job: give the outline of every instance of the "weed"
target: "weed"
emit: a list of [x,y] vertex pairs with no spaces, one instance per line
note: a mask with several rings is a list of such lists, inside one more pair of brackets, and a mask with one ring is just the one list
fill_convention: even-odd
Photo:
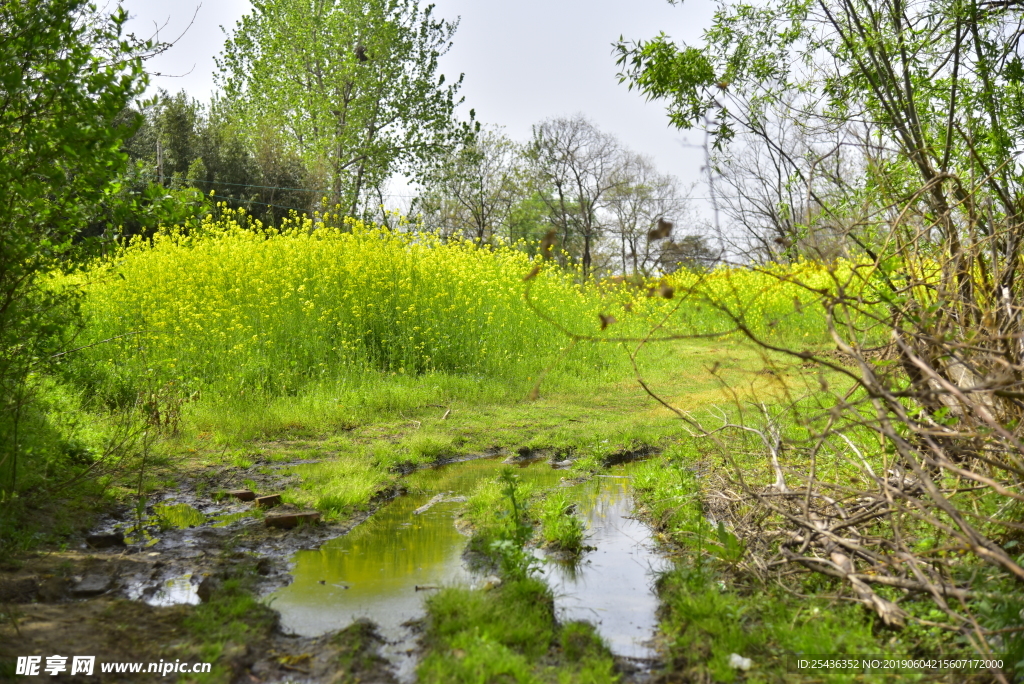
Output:
[[585,526],[583,522],[575,513],[575,505],[564,490],[556,490],[547,496],[541,508],[541,531],[545,545],[576,556],[585,550]]

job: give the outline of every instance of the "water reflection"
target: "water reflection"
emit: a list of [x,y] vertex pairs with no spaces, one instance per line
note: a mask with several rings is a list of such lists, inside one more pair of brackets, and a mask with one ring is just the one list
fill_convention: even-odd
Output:
[[147,604],[161,607],[182,604],[196,605],[200,603],[197,586],[192,583],[192,574],[185,575],[169,579],[152,595],[144,599]]
[[185,503],[164,505],[160,504],[154,505],[154,510],[157,517],[164,526],[182,529],[203,525],[207,519],[205,515],[190,505]]
[[[281,613],[283,627],[302,636],[313,636],[348,626],[357,617],[368,617],[378,624],[384,637],[398,642],[409,637],[402,623],[422,616],[423,585],[470,584],[474,578],[463,565],[461,557],[466,541],[453,524],[461,503],[437,503],[418,516],[413,512],[439,494],[468,495],[484,478],[493,478],[501,464],[497,459],[486,459],[426,470],[410,475],[406,482],[411,493],[392,502],[347,535],[329,542],[316,551],[298,552],[294,558],[293,583],[272,595],[272,606]],[[549,562],[543,571],[556,596],[556,605],[562,619],[584,619],[594,623],[616,653],[640,658],[654,655],[643,643],[654,632],[657,601],[650,590],[651,572],[665,566],[651,548],[650,532],[641,524],[627,518],[632,506],[628,488],[629,465],[613,468],[613,477],[599,477],[571,489],[588,526],[588,544],[596,547],[577,566]],[[541,462],[517,470],[522,480],[542,488],[555,486],[567,474]]]
[[642,658],[656,655],[647,643],[657,626],[657,599],[651,589],[654,573],[668,568],[669,562],[655,553],[649,528],[628,517],[633,509],[628,477],[630,465],[614,467],[612,477],[598,477],[577,487],[576,502],[588,525],[588,544],[597,548],[584,556],[579,564],[550,562],[544,566],[544,577],[556,595],[556,608],[562,620],[585,620],[594,623],[616,654]]
[[[409,476],[406,483],[411,493],[390,503],[348,534],[329,542],[316,551],[298,552],[294,558],[293,583],[272,595],[272,606],[281,613],[283,626],[299,635],[312,636],[347,626],[355,618],[368,617],[378,624],[385,638],[398,639],[403,635],[402,623],[421,616],[424,591],[417,591],[416,587],[471,583],[472,575],[462,566],[461,555],[467,539],[454,527],[455,515],[462,503],[437,503],[419,516],[412,513],[439,493],[470,494],[479,481],[495,476],[501,464],[497,459],[484,459],[417,472]],[[556,484],[566,474],[542,464],[518,471],[524,480],[544,487]]]

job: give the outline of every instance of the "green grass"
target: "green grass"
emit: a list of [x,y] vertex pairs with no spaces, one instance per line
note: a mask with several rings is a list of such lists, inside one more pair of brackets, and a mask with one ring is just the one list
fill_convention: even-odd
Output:
[[381,469],[373,467],[367,460],[355,455],[348,455],[319,463],[297,466],[293,470],[301,479],[302,484],[296,489],[290,490],[284,497],[286,501],[315,508],[334,517],[343,516],[361,508],[394,481],[394,477]]
[[[163,435],[147,490],[173,473],[214,464],[240,470],[262,462],[314,461],[276,471],[297,478],[283,498],[342,520],[400,485],[401,472],[426,464],[501,450],[509,454],[524,450],[575,462],[571,477],[595,474],[624,453],[669,451],[635,476],[640,500],[667,538],[701,559],[727,540],[701,516],[694,474],[680,463],[702,459],[700,443],[686,442],[678,418],[638,387],[629,354],[637,345],[585,339],[574,345],[525,303],[523,276],[534,263],[517,248],[493,249],[350,223],[338,228],[301,224],[280,232],[243,230],[244,216],[228,213],[189,232],[171,231],[129,246],[77,275],[84,291],[85,349],[64,359],[42,422],[32,428],[43,452],[62,455],[51,472],[46,459],[35,459],[33,476],[45,483],[75,459],[94,453],[112,432],[85,427],[95,415],[116,426],[117,416],[140,411]],[[550,592],[524,565],[522,529],[539,525],[538,541],[573,553],[582,550],[586,532],[564,493],[519,483],[516,492],[519,521],[509,514],[508,488],[499,482],[484,482],[466,504],[466,515],[476,526],[475,546],[494,554],[493,542],[504,542],[505,584],[491,593],[449,588],[431,597],[421,682],[615,682],[609,652],[588,624],[555,622]],[[548,268],[530,284],[532,301],[557,325],[596,338],[643,335],[667,315],[672,332],[705,333],[730,329],[730,319],[710,299],[743,309],[742,322],[761,336],[809,347],[823,343],[822,313],[799,287],[779,281],[798,276],[824,285],[833,275],[818,265],[802,264],[774,275],[739,269],[702,276],[684,273],[671,277],[674,299],[646,296],[643,288],[578,285],[575,273]],[[733,652],[756,659],[758,673],[780,673],[778,659],[850,628],[848,648],[879,648],[869,620],[852,607],[819,605],[830,616],[810,618],[785,595],[742,589],[722,591],[706,574],[680,570],[661,581],[672,666],[729,682],[736,675],[726,662]],[[637,355],[638,371],[665,401],[706,421],[710,405],[743,406],[749,400],[782,403],[813,392],[818,383],[789,358],[760,352],[727,334],[715,339],[650,344]],[[229,643],[242,643],[265,626],[241,580],[233,579],[189,622],[195,634],[206,633],[212,659]],[[112,474],[102,484],[121,500],[132,501],[131,482]],[[767,476],[764,462],[741,454],[754,479]],[[599,313],[613,313],[620,321],[601,332]],[[824,475],[840,474],[841,465],[822,465]],[[124,466],[138,466],[137,454],[126,453]],[[528,399],[539,380],[539,398]]]
[[[873,621],[861,606],[818,599],[799,599],[782,591],[768,587],[738,588],[726,577],[706,568],[696,569],[684,566],[660,578],[658,589],[664,606],[661,625],[671,670],[707,677],[716,682],[743,681],[742,673],[728,663],[732,653],[751,659],[754,663],[745,681],[783,682],[795,679],[792,657],[806,655],[901,655],[899,646],[875,635]],[[863,675],[830,673],[826,680],[831,682],[864,681]],[[888,681],[916,681],[910,672],[891,676]],[[869,681],[886,681],[883,676]]]
[[[755,487],[772,482],[762,449],[742,436],[734,436],[719,444],[707,439],[684,439],[634,470],[633,489],[639,513],[653,525],[659,538],[679,553],[675,569],[658,580],[658,591],[663,605],[661,627],[670,669],[694,680],[783,682],[924,681],[958,682],[956,673],[925,675],[915,671],[867,674],[832,672],[796,672],[793,659],[802,655],[845,655],[974,657],[968,642],[958,634],[933,626],[947,620],[927,596],[908,595],[882,586],[875,591],[898,604],[912,617],[899,632],[886,628],[875,613],[850,598],[843,583],[823,575],[807,574],[802,579],[765,582],[754,573],[740,572],[738,563],[751,545],[763,556],[768,555],[770,539],[737,538],[727,526],[708,519],[720,513],[708,504],[708,490],[727,486],[713,475],[730,462],[718,450],[728,449],[733,463],[742,468],[748,483]],[[961,568],[962,573],[975,573],[972,589],[1003,597],[1001,601],[972,600],[970,608],[989,629],[1009,628],[1009,616],[1022,605],[1018,592],[1007,586],[988,586],[984,570],[975,564]],[[846,482],[854,471],[841,459],[830,462],[820,458],[818,469],[833,481]],[[744,681],[728,661],[733,652],[755,663]],[[1012,667],[1020,655],[1020,640],[1006,640],[1007,664]],[[801,467],[795,454],[787,454],[787,468]],[[783,428],[798,436],[803,427],[788,425]],[[747,510],[740,505],[733,514],[743,515]],[[883,457],[866,450],[872,460]]]
[[554,490],[545,498],[540,508],[541,534],[545,546],[555,550],[562,551],[572,555],[579,555],[584,549],[586,527],[584,523],[572,510],[572,500],[564,490]]
[[243,650],[246,644],[264,640],[276,625],[277,615],[254,596],[251,590],[254,574],[253,563],[246,558],[233,565],[229,577],[223,580],[213,592],[209,600],[195,606],[183,624],[192,641],[196,645],[201,660],[214,663],[211,673],[194,676],[194,681],[211,683],[229,681],[234,675],[226,661],[230,659],[233,651]]
[[418,669],[419,681],[432,684],[446,682],[476,684],[504,681],[523,683],[560,682],[601,683],[618,681],[609,652],[591,626],[581,623],[558,624],[555,620],[553,597],[545,584],[533,578],[507,582],[488,592],[454,588],[445,589],[427,600],[428,621],[424,638],[428,651]]

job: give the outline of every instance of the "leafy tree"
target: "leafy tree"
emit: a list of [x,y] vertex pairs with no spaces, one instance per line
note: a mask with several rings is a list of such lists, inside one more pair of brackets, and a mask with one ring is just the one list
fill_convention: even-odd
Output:
[[234,123],[242,127],[251,150],[266,130],[284,131],[286,145],[302,159],[314,187],[325,188],[332,204],[340,204],[345,212],[358,213],[365,192],[379,189],[396,171],[415,175],[433,155],[452,148],[470,129],[455,123],[456,98],[461,80],[445,86],[445,77],[437,73],[438,59],[448,48],[457,24],[433,18],[431,5],[421,11],[416,0],[257,0],[229,38],[219,62],[226,106]]
[[116,189],[111,182],[127,161],[121,145],[135,123],[118,118],[131,100],[142,92],[145,79],[139,52],[148,46],[133,44],[121,34],[127,15],[120,7],[113,15],[102,15],[80,0],[20,0],[0,3],[0,129],[0,425],[0,467],[8,474],[3,486],[16,489],[20,448],[19,424],[29,399],[26,383],[29,373],[57,350],[73,310],[74,293],[40,285],[41,276],[71,257],[74,240],[96,214],[97,206]]
[[123,145],[133,163],[120,179],[120,189],[114,201],[107,204],[102,219],[90,229],[95,235],[114,227],[122,236],[141,233],[161,225],[180,224],[211,209],[211,198],[244,208],[251,215],[273,225],[290,211],[310,212],[317,190],[305,187],[308,183],[306,170],[297,154],[289,149],[279,132],[269,129],[260,130],[253,147],[248,144],[238,126],[229,119],[220,100],[208,106],[189,98],[184,91],[172,96],[162,91],[154,99],[138,109],[130,108],[121,113],[124,120],[141,119],[141,126]]
[[[1007,216],[1019,214],[1017,201],[1024,169],[1013,160],[1024,126],[1024,65],[1020,51],[1019,3],[926,1],[913,3],[866,0],[778,0],[754,7],[740,3],[722,3],[702,46],[677,45],[664,34],[650,41],[618,44],[621,78],[652,98],[667,100],[671,122],[686,129],[710,123],[715,147],[722,150],[741,128],[760,136],[782,156],[788,151],[774,144],[764,124],[773,107],[783,106],[795,116],[836,126],[854,120],[867,122],[877,145],[900,152],[880,160],[865,174],[869,189],[884,199],[911,197],[922,184],[928,187],[919,197],[935,216],[949,216],[951,206],[967,199],[969,179],[977,179]],[[953,223],[945,219],[941,229],[956,242]],[[801,184],[808,186],[806,171],[799,171]]]

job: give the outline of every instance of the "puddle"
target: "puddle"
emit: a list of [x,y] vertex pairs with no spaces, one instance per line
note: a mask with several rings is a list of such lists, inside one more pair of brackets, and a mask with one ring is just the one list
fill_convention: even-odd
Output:
[[217,528],[221,528],[229,526],[234,523],[248,518],[259,517],[259,511],[253,510],[249,510],[240,512],[223,514],[213,516],[213,527]]
[[[300,551],[294,555],[293,583],[269,596],[270,605],[280,613],[282,627],[301,636],[315,636],[345,627],[361,616],[378,623],[381,635],[391,643],[384,652],[398,668],[399,680],[410,681],[415,664],[407,651],[415,645],[415,638],[403,624],[423,616],[423,598],[434,586],[473,583],[475,578],[464,566],[461,555],[468,539],[458,532],[454,524],[461,502],[447,500],[471,493],[479,480],[495,477],[502,463],[497,459],[483,459],[414,472],[405,480],[411,494],[394,500],[348,534],[325,543],[318,551]],[[650,532],[640,523],[624,518],[632,509],[627,466],[616,467],[611,473],[619,477],[598,478],[570,489],[589,525],[589,544],[596,546],[575,569],[552,562],[543,571],[556,596],[556,608],[563,619],[583,619],[594,623],[617,655],[647,658],[655,654],[642,643],[653,636],[657,601],[651,591],[650,571],[663,566],[650,545]],[[566,475],[545,462],[518,468],[521,481],[545,488],[556,486]]]
[[183,604],[199,605],[200,601],[197,586],[192,584],[192,574],[188,574],[167,580],[150,596],[143,599],[148,605],[162,607]]
[[578,566],[549,561],[543,568],[543,576],[555,594],[556,610],[561,620],[585,620],[594,623],[615,654],[635,658],[653,658],[657,653],[647,644],[657,627],[656,613],[658,601],[651,588],[655,573],[669,569],[670,562],[655,552],[650,530],[638,521],[627,518],[633,507],[628,475],[631,465],[612,467],[610,476],[599,476],[570,490],[588,527],[586,544],[597,548],[586,554]]
[[[271,606],[281,614],[282,626],[302,636],[313,636],[346,627],[356,618],[366,617],[378,624],[382,636],[392,641],[403,636],[402,623],[422,616],[422,600],[428,589],[417,591],[419,587],[472,582],[472,575],[464,568],[461,557],[467,538],[458,532],[454,524],[461,502],[441,499],[419,515],[413,513],[440,494],[463,495],[471,493],[479,480],[495,476],[501,464],[497,459],[482,459],[415,472],[407,477],[406,484],[413,493],[394,500],[348,534],[328,542],[315,551],[299,551],[294,558],[293,582],[271,596]],[[542,464],[518,470],[523,480],[546,488],[557,484],[565,474]]]

